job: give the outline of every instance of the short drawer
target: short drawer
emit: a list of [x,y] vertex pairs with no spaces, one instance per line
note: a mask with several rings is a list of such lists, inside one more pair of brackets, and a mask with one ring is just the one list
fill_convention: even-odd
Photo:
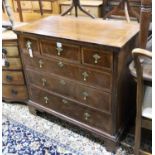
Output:
[[24,100],[28,98],[27,90],[25,86],[19,86],[5,85],[3,83],[2,88],[2,97],[5,99],[17,101],[20,100]]
[[20,41],[21,50],[22,52],[27,54],[32,57],[34,56],[32,55],[40,54],[39,46],[39,42],[38,39],[36,39],[32,37],[28,36],[29,37],[25,36],[23,37],[19,37],[19,39],[21,42]]
[[22,85],[24,85],[24,79],[22,71],[3,71],[2,74],[2,83],[5,84]]
[[54,57],[56,56],[58,57],[67,59],[71,61],[76,61],[80,63],[80,47],[75,45],[63,43],[64,42],[59,42],[52,40],[41,40],[41,47],[42,55],[49,57],[54,56]]
[[20,58],[7,58],[5,64],[6,65],[1,68],[4,70],[9,70],[7,69],[12,70],[18,70],[22,69],[21,61]]
[[110,73],[102,72],[97,71],[80,66],[82,65],[77,65],[68,63],[58,60],[51,59],[51,60],[44,59],[37,57],[36,57],[32,59],[30,58],[26,55],[24,55],[23,58],[24,62],[23,60],[25,66],[28,67],[35,69],[39,69],[37,70],[42,71],[49,73],[47,74],[52,73],[69,78],[83,83],[84,84],[103,89],[109,92],[111,92],[112,86],[112,77]]
[[63,97],[58,96],[54,95],[53,94],[42,90],[35,87],[31,87],[30,99],[34,102],[43,106],[46,107],[71,118],[86,124],[95,128],[99,129],[108,133],[111,133],[112,127],[112,119],[110,114],[108,114],[94,110],[91,109],[84,106],[82,106]]
[[108,49],[96,49],[86,48],[82,48],[82,63],[88,66],[93,67],[110,70],[114,69],[112,68],[113,66],[113,52],[111,51],[106,50]]
[[78,101],[83,104],[88,106],[93,107],[102,111],[111,112],[111,94],[91,88],[87,86],[62,78],[59,77],[55,75],[50,75],[46,73],[35,72],[31,70],[27,70],[28,80],[29,78],[30,85],[33,84],[38,86],[44,89],[58,93],[75,100]]
[[19,52],[17,46],[18,45],[3,45],[2,49],[4,50],[1,52],[5,52],[6,57],[15,57],[19,56]]

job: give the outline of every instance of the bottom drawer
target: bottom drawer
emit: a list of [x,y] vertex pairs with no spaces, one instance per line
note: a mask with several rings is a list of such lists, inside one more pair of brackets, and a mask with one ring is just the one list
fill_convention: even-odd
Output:
[[3,85],[2,88],[2,96],[5,101],[5,99],[8,100],[13,101],[24,100],[28,98],[28,96],[26,86],[19,86],[7,85]]
[[32,101],[37,103],[43,106],[51,109],[55,111],[65,115],[80,122],[82,122],[92,127],[106,132],[110,134],[112,134],[112,123],[111,114],[109,114],[102,112],[97,111],[86,107],[78,104],[67,99],[59,96],[53,95],[53,94],[42,90],[33,86],[31,86],[30,98]]

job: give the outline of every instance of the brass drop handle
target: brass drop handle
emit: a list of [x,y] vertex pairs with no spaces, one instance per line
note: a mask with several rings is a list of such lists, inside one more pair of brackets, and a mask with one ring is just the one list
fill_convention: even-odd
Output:
[[69,103],[68,102],[67,100],[63,99],[62,98],[62,102],[65,104]]
[[49,99],[48,98],[46,95],[44,98],[46,104],[47,104]]
[[61,68],[64,66],[63,62],[59,61],[57,65]]
[[60,84],[63,85],[67,84],[66,83],[64,80],[60,80]]
[[93,56],[94,60],[95,58],[94,63],[97,64],[99,59],[101,58],[100,55],[96,54],[94,54]]
[[39,60],[39,67],[42,68],[43,66],[43,61],[41,60]]
[[87,92],[83,92],[82,95],[83,93],[83,99],[86,100],[87,100],[88,94]]
[[32,42],[28,40],[26,43],[27,50],[28,50],[30,58],[31,57],[33,57],[32,46]]
[[87,72],[83,72],[82,74],[84,82],[85,81],[86,81],[88,77],[89,76]]
[[26,43],[27,50],[28,49],[30,49],[32,44],[32,42],[28,40]]
[[69,15],[71,15],[71,12],[66,13]]
[[84,118],[86,121],[90,118],[90,114],[86,112],[84,114]]
[[57,55],[60,56],[62,51],[64,50],[60,47],[58,47],[56,48],[57,52]]
[[45,85],[47,81],[45,78],[40,79],[42,80],[42,86],[46,86]]

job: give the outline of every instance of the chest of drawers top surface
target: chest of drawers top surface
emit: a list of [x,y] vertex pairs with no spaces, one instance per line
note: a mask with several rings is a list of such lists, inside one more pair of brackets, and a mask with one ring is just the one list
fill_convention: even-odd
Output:
[[139,29],[139,24],[135,23],[127,23],[123,21],[107,21],[99,19],[90,19],[83,17],[79,18],[71,17],[51,16],[48,17],[24,26],[16,28],[15,30],[17,33],[21,32],[34,34],[39,35],[43,35],[43,36],[59,38],[82,42],[93,43],[95,44],[108,46],[121,48],[122,47],[134,36],[138,33]]

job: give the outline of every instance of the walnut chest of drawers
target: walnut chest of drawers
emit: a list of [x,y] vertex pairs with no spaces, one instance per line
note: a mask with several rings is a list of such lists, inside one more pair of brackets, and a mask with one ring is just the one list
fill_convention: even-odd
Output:
[[[101,17],[102,15],[102,1],[98,1],[86,0],[82,0],[84,1],[80,1],[80,3],[84,10],[85,10],[96,17]],[[60,9],[61,13],[65,12],[70,6],[71,5],[71,1],[62,1],[64,2],[60,2]],[[78,15],[81,16],[87,16],[87,15],[78,9]],[[67,14],[69,15],[75,15],[75,9],[72,10],[72,11]]]
[[3,65],[2,70],[3,68],[2,75],[2,94],[3,100],[8,101],[26,101],[26,100],[28,97],[27,91],[26,87],[23,73],[22,66],[18,49],[17,39],[17,35],[12,31],[11,30],[7,30],[2,33],[2,49],[3,61]]
[[128,69],[128,65],[131,59],[131,51],[136,45],[137,36],[139,29],[138,24],[130,24],[118,21],[105,21],[100,19],[78,18],[71,17],[51,16],[22,27],[17,28],[15,31],[18,35],[18,40],[28,88],[29,92],[29,106],[33,107],[38,110],[45,111],[62,119],[72,123],[91,132],[91,133],[104,139],[107,147],[114,148],[118,141],[129,117],[130,111],[132,104],[130,96],[132,92],[130,75]]

